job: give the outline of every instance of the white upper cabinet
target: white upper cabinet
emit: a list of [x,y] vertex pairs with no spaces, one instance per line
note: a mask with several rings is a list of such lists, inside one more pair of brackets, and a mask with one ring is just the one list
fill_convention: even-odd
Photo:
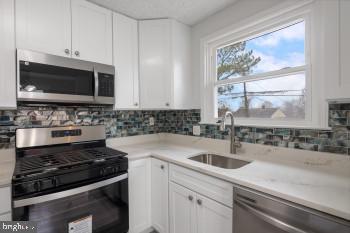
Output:
[[83,0],[72,0],[72,57],[74,58],[108,64],[112,64],[112,18],[112,12],[109,10]]
[[192,88],[191,73],[190,69],[191,65],[190,50],[190,28],[173,20],[167,19],[159,20],[145,20],[139,22],[139,42],[140,64],[140,88],[141,104],[142,108],[165,109],[169,108],[176,109],[182,109],[191,108],[191,92]]
[[325,62],[324,66],[326,82],[325,87],[326,99],[331,100],[350,100],[350,61],[349,57],[350,51],[350,29],[349,25],[350,17],[350,1],[346,0],[340,0],[338,1],[324,1],[322,2],[325,6],[324,28],[325,39],[324,40],[325,45],[321,51],[324,51],[323,56]]
[[61,56],[71,56],[71,0],[16,0],[16,28],[17,48],[27,49]]
[[139,39],[140,63],[141,103],[143,108],[169,108],[171,99],[171,74],[170,69],[171,63],[170,59],[171,51],[170,52],[171,44],[171,21],[167,20],[147,20],[139,22],[140,29],[139,33],[140,41]]
[[17,48],[32,50],[55,55],[71,57],[84,60],[107,64],[113,64],[112,27],[112,12],[106,9],[91,3],[84,0],[16,0],[16,34]]
[[340,84],[340,88],[341,98],[345,98],[350,99],[350,56],[349,58],[350,50],[350,28],[349,24],[350,20],[350,1],[346,0],[341,0],[340,3]]
[[137,21],[121,14],[113,13],[113,49],[114,65],[116,70],[115,89],[115,109],[132,109],[139,108],[139,83],[138,60],[138,25]]
[[16,66],[15,62],[16,58],[15,45],[15,17],[14,0],[0,0],[0,109],[11,109],[16,108]]

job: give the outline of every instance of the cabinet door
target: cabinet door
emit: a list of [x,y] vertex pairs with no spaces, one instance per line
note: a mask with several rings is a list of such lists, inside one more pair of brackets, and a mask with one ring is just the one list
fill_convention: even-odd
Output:
[[109,10],[83,0],[72,0],[72,57],[74,58],[107,64],[112,64],[112,12]]
[[26,49],[62,56],[71,57],[71,9],[70,0],[16,0],[16,28],[17,48]]
[[151,206],[152,212],[152,226],[160,233],[168,233],[168,219],[169,215],[168,210],[168,163],[157,159],[152,159],[151,180],[151,184],[152,208]]
[[151,189],[150,191],[151,183],[151,163],[150,159],[143,159],[141,160],[131,161],[129,164],[129,219],[130,217],[129,224],[129,233],[138,233],[143,231],[151,227]]
[[169,20],[165,19],[163,20],[147,20],[139,22],[139,42],[140,64],[140,84],[141,102],[142,108],[169,108],[171,104],[171,81],[172,77],[171,66],[171,24]]
[[[195,207],[196,194],[188,189],[187,189],[172,182],[170,182],[170,186],[169,190],[170,196],[169,210],[170,224],[170,233],[193,233],[197,232],[196,229],[197,225],[196,218]],[[215,232],[220,232],[218,231],[212,231]]]
[[350,85],[350,60],[349,56],[350,52],[350,43],[349,45],[350,37],[350,29],[349,25],[350,19],[350,1],[346,0],[340,0],[340,65],[340,76],[341,78],[340,83],[341,91],[340,93],[342,94],[341,98],[350,98],[350,91],[349,93]]
[[138,28],[137,21],[126,16],[115,13],[113,13],[113,31],[114,65],[116,70],[115,93],[115,100],[116,98],[115,107],[117,109],[126,109],[139,108],[139,85],[138,62]]
[[[0,188],[0,198],[1,196],[0,205],[0,214],[6,213],[10,211],[11,211],[11,188],[9,187],[2,187],[4,188]],[[5,1],[6,0],[3,0],[0,1]]]
[[0,0],[0,109],[9,109],[16,108],[16,77],[15,38],[15,19],[14,0]]
[[232,209],[212,200],[205,197],[201,195],[197,194],[196,206],[197,208],[197,222],[198,228],[197,233],[211,233],[215,232],[226,233],[232,233]]
[[11,212],[6,214],[0,215],[0,221],[12,221],[12,219]]

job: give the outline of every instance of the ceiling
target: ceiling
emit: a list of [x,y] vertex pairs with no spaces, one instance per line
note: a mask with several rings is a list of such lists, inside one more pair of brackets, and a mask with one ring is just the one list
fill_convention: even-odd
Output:
[[207,17],[223,9],[237,1],[238,0],[88,0],[90,1],[115,11],[126,15],[136,19],[143,19],[166,18],[173,18],[181,22],[189,25],[193,25],[201,21]]

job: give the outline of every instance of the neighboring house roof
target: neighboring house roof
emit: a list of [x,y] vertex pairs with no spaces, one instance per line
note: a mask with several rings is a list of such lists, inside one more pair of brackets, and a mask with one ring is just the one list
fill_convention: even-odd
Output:
[[[285,118],[286,116],[283,112],[283,111],[278,108],[253,108],[248,110],[249,112],[249,117],[256,118]],[[246,117],[246,109],[244,108],[239,108],[234,114],[235,117]]]

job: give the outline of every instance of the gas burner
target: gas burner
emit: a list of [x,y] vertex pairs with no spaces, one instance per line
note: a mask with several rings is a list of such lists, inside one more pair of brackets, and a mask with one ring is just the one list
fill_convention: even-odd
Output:
[[125,153],[105,147],[101,147],[99,148],[85,149],[53,153],[49,154],[35,155],[19,158],[17,161],[14,175],[17,177],[29,176],[33,176],[35,174],[39,175],[40,174],[67,168],[80,165],[92,163],[101,163],[113,158],[113,159],[117,159],[122,157],[126,155]]

